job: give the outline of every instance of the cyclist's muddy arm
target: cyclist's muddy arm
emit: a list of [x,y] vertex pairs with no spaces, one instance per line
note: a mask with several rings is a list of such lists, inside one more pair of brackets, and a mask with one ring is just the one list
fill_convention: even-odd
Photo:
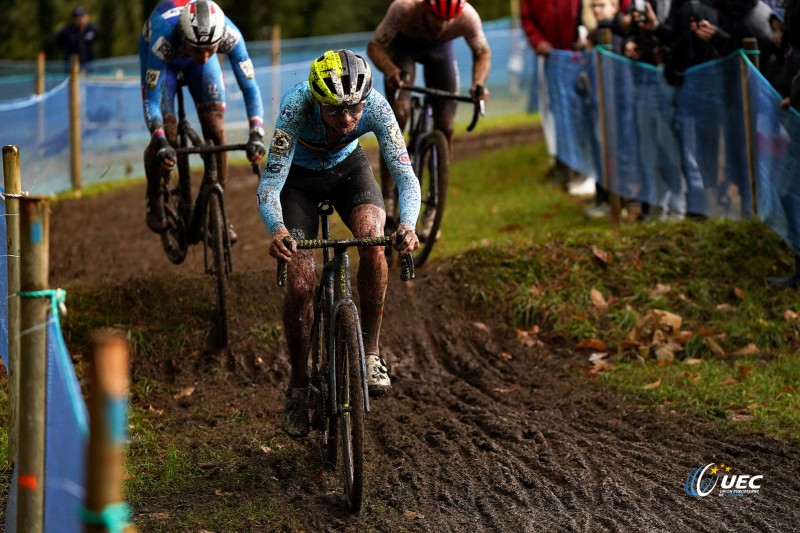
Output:
[[245,41],[242,37],[237,27],[226,17],[225,50],[220,49],[220,52],[227,53],[238,85],[242,92],[251,129],[255,127],[263,128],[263,119],[264,113],[261,93],[255,80],[254,66],[247,50]]
[[397,34],[397,24],[396,19],[403,15],[398,12],[398,6],[391,4],[384,18],[376,29],[367,45],[367,55],[379,71],[381,71],[390,82],[399,85],[401,73],[399,68],[393,61],[388,51],[388,46]]
[[481,43],[472,49],[473,55],[472,84],[470,89],[470,93],[475,99],[476,95],[476,90],[479,85],[484,88],[480,95],[483,100],[488,100],[489,94],[489,90],[485,87],[491,65],[491,51],[488,42],[484,37]]
[[400,215],[400,224],[405,224],[411,228],[415,227],[417,218],[420,210],[421,196],[419,182],[414,173],[402,133],[398,125],[393,112],[385,98],[376,91],[372,91],[368,99],[368,105],[372,106],[375,111],[368,114],[369,128],[375,135],[378,141],[382,155],[397,186],[399,199]]
[[[278,230],[285,227],[280,199],[280,193],[287,179],[297,142],[297,128],[294,120],[286,120],[282,118],[285,113],[277,119],[274,135],[268,151],[268,157],[257,193],[259,213],[270,235],[276,235]],[[282,108],[292,105],[284,99],[282,103]]]

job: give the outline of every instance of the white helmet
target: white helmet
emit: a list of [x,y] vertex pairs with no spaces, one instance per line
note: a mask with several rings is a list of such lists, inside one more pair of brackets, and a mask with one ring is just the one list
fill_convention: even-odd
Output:
[[225,16],[221,8],[214,2],[210,0],[196,0],[185,5],[179,15],[179,25],[182,36],[187,43],[194,46],[211,46],[216,44],[222,39],[225,28]]

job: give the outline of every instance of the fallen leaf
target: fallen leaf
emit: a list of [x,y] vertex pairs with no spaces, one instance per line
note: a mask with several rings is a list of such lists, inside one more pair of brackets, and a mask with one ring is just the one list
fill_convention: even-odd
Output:
[[259,356],[258,355],[255,359],[255,366],[262,366],[264,362],[263,363],[263,359]]
[[724,304],[720,304],[716,306],[716,309],[725,312],[734,312],[736,309],[733,305],[725,303]]
[[747,296],[746,292],[742,289],[738,287],[733,288],[735,296],[741,300],[745,300]]
[[741,366],[739,367],[738,368],[738,372],[740,376],[745,377],[751,373],[753,368],[745,366]]
[[682,330],[674,335],[674,340],[679,343],[684,344],[690,340],[693,335],[692,331],[684,331]]
[[522,225],[516,224],[508,224],[504,226],[502,226],[499,230],[500,232],[507,233],[516,232],[521,230],[524,229]]
[[273,449],[268,446],[261,446],[260,448],[263,453],[267,454],[271,453],[272,450]]
[[655,298],[668,293],[672,290],[670,285],[662,284],[658,283],[654,288],[648,290],[651,297]]
[[510,360],[514,357],[510,354],[506,352],[501,352],[501,353],[497,355],[502,359],[506,360]]
[[473,322],[472,324],[475,328],[490,334],[490,329],[485,323],[479,322]]
[[171,518],[171,514],[166,512],[156,512],[154,513],[150,513],[149,512],[148,517],[159,520],[164,520],[169,519]]
[[410,520],[419,519],[423,519],[424,517],[425,516],[415,511],[405,510],[404,512],[404,516],[405,518]]
[[610,354],[607,352],[594,352],[596,353],[592,353],[589,357],[589,361],[592,362],[603,360],[609,357]]
[[483,238],[482,240],[481,238],[480,245],[483,246],[490,246],[491,244],[491,240],[487,238]]
[[728,376],[720,382],[724,385],[733,385],[738,383],[738,381],[732,376]]
[[706,337],[704,340],[705,343],[715,355],[720,356],[720,357],[725,356],[725,352],[714,339],[710,337]]
[[800,316],[798,313],[790,309],[788,309],[784,312],[783,317],[786,322],[797,321]]
[[543,346],[543,342],[536,337],[536,334],[531,331],[516,330],[516,340],[524,346],[531,347]]
[[683,349],[681,345],[676,343],[669,342],[656,348],[655,351],[656,359],[661,366],[672,363],[675,359],[675,354]]
[[660,378],[653,382],[648,384],[644,386],[643,387],[644,390],[651,390],[657,388],[661,385],[661,380]]
[[760,352],[757,346],[753,343],[750,343],[744,347],[736,352],[736,354],[741,355],[752,355]]
[[195,387],[188,387],[177,393],[173,395],[173,399],[177,400],[186,397],[190,396],[195,391]]
[[636,270],[640,270],[643,268],[643,264],[638,256],[631,258],[631,262]]
[[683,362],[687,365],[691,366],[700,364],[702,361],[702,359],[696,358],[688,358],[683,361]]
[[529,290],[530,295],[534,298],[538,298],[542,293],[542,289],[538,286],[536,285],[532,285]]
[[608,303],[602,293],[596,288],[592,288],[590,291],[590,299],[593,305],[600,310],[604,311],[608,309]]
[[592,251],[595,257],[601,261],[605,265],[611,264],[612,259],[608,252],[596,246],[592,246]]
[[607,345],[603,341],[593,338],[588,339],[583,339],[577,343],[576,348],[587,348],[596,351],[603,351],[607,350]]

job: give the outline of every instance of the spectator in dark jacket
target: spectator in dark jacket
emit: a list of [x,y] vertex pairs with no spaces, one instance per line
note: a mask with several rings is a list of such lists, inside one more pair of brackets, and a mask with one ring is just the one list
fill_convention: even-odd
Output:
[[58,32],[56,36],[56,42],[60,48],[64,51],[65,59],[68,66],[72,55],[78,55],[81,68],[90,72],[92,68],[92,64],[95,59],[95,53],[94,46],[98,36],[98,30],[95,24],[91,23],[85,9],[79,6],[73,9],[71,22],[63,26]]

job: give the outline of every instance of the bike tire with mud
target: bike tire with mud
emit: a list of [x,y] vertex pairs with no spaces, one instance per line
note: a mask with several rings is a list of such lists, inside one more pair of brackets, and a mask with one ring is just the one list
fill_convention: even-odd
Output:
[[362,369],[362,358],[358,322],[354,308],[345,306],[339,309],[335,323],[337,378],[337,395],[340,412],[338,416],[339,426],[339,439],[342,461],[341,466],[344,484],[344,491],[348,508],[351,513],[359,513],[362,503],[364,475],[364,414],[365,408]]
[[[449,180],[448,154],[448,144],[446,138],[442,132],[435,130],[425,135],[421,143],[421,156],[419,160],[419,168],[415,169],[420,185],[422,202],[421,209],[416,228],[417,235],[420,239],[420,247],[414,254],[414,263],[416,267],[421,267],[429,256],[436,241],[442,223]],[[427,219],[431,219],[428,231],[423,231]]]
[[224,219],[221,196],[213,192],[207,196],[205,235],[207,240],[207,246],[211,248],[212,261],[209,272],[215,280],[215,286],[218,304],[218,315],[217,322],[219,347],[227,347],[229,339],[229,320],[227,298],[227,285],[228,263],[226,252],[227,227]]

